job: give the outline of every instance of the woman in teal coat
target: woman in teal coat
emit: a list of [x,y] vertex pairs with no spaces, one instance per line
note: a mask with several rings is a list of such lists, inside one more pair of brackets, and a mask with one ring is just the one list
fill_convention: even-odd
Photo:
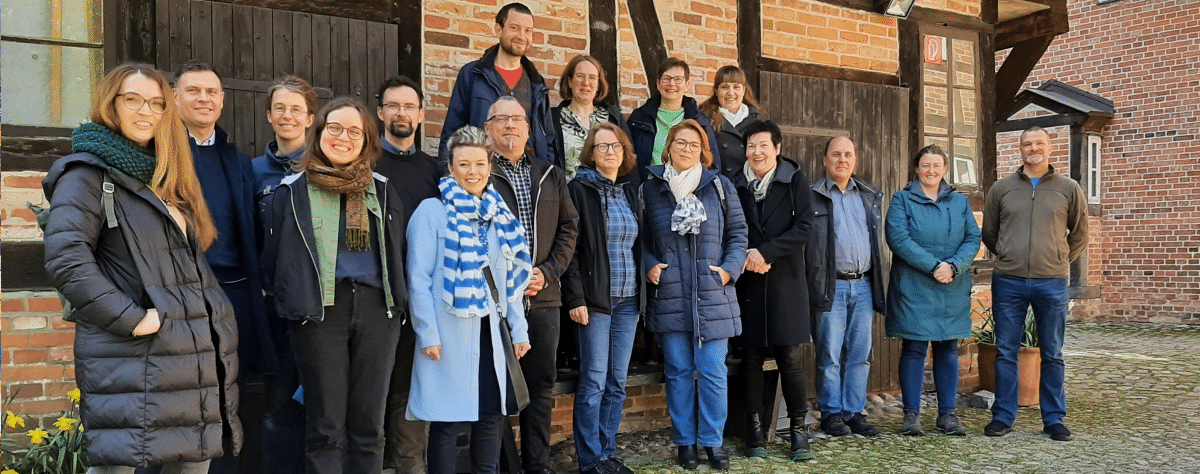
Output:
[[972,282],[966,271],[980,249],[981,234],[966,197],[958,193],[943,179],[947,166],[947,156],[936,144],[920,149],[912,161],[912,172],[916,177],[907,187],[893,195],[886,219],[886,240],[894,255],[887,298],[887,336],[903,339],[899,373],[904,409],[903,434],[922,435],[919,412],[924,378],[926,354],[932,344],[934,361],[934,375],[938,401],[937,427],[946,434],[965,435],[955,413],[955,402],[959,369],[957,340],[971,335],[970,296]]

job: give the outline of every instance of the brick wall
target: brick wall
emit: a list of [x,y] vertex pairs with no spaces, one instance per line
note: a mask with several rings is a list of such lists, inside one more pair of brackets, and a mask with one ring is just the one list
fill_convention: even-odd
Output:
[[896,19],[878,14],[807,0],[766,0],[762,7],[763,29],[763,56],[792,61],[894,74],[898,72],[898,35]]
[[40,427],[49,429],[62,411],[71,407],[66,393],[75,388],[73,355],[74,325],[61,320],[62,308],[56,292],[5,292],[0,300],[0,363],[3,373],[3,382],[0,394],[7,403],[5,410],[27,415],[25,431]]
[[[1056,79],[1115,101],[1116,115],[1102,136],[1102,215],[1091,219],[1090,280],[1101,286],[1101,300],[1085,301],[1075,312],[1082,317],[1103,320],[1200,324],[1200,80],[1200,0],[1125,0],[1102,4],[1094,0],[1068,0],[1072,31],[1056,39],[1029,78],[1026,87],[1034,87],[1049,79]],[[1015,137],[998,136],[999,176],[1007,175],[1016,165]],[[1059,144],[1056,163],[1066,167],[1067,147]],[[1067,132],[1062,128],[1053,131],[1061,141]]]
[[916,5],[927,8],[947,11],[972,16],[979,16],[980,12],[980,0],[917,0]]

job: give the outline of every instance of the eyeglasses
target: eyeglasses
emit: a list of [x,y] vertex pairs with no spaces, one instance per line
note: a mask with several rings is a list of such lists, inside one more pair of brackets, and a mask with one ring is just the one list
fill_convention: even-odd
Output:
[[288,107],[281,105],[277,105],[272,108],[273,114],[277,116],[282,116],[288,114],[294,117],[301,117],[307,114],[307,110],[303,109],[298,106],[294,106],[289,109]]
[[599,76],[595,75],[590,75],[581,73],[577,73],[572,77],[576,80],[582,83],[599,83]]
[[528,117],[524,115],[495,115],[488,118],[487,121],[498,121],[501,123],[511,123],[519,125],[524,124],[528,122]]
[[660,77],[660,82],[667,83],[673,83],[677,85],[683,85],[687,80],[687,76],[672,76],[664,75]]
[[623,145],[620,143],[598,143],[593,145],[593,148],[597,151],[601,153],[619,153],[623,151]]
[[673,141],[673,146],[677,149],[681,151],[702,150],[702,144],[699,142],[689,142],[683,139],[677,139]]
[[148,103],[151,111],[155,114],[161,114],[165,112],[166,102],[164,98],[156,98],[147,100],[137,93],[128,93],[119,94],[115,97],[126,107],[131,110],[136,111],[140,110],[144,104]]
[[326,125],[325,130],[332,136],[340,136],[345,131],[348,137],[353,140],[358,140],[364,137],[364,133],[363,129],[356,127],[346,127],[340,124],[331,122]]
[[389,103],[382,106],[382,107],[387,114],[394,114],[401,112],[408,113],[415,112],[420,109],[420,106],[416,104],[401,104]]

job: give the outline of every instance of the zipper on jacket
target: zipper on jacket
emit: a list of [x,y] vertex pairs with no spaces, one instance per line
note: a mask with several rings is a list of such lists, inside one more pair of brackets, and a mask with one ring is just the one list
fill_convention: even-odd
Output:
[[[320,270],[317,262],[313,255],[312,249],[307,240],[297,217],[297,213],[295,205],[295,194],[296,190],[289,185],[288,187],[291,188],[291,193],[289,197],[289,201],[291,205],[293,213],[293,217],[296,223],[297,229],[300,233],[301,239],[304,243],[309,256],[314,268],[318,282],[318,288],[322,287]],[[305,324],[309,319],[306,318],[301,324]],[[323,312],[321,318],[319,321],[323,320]]]
[[[386,231],[388,225],[387,221],[391,221],[391,217],[387,210],[387,202],[386,181],[385,184],[385,189],[381,200],[382,204],[380,210],[382,215],[385,216],[386,220],[381,219],[381,223],[379,231],[383,241],[381,248],[381,255],[386,254],[386,244],[387,246]],[[392,305],[387,305],[387,315],[388,319],[393,319]],[[390,286],[390,282],[384,281],[385,293],[390,292],[386,287]],[[385,267],[388,262],[381,261],[381,267]],[[372,187],[376,184],[374,179],[372,179]],[[382,270],[386,274],[386,267]],[[393,294],[393,305],[395,296]],[[403,320],[400,324],[404,324]]]
[[[1029,214],[1030,218],[1028,237],[1026,249],[1032,249],[1033,231],[1032,231],[1034,224],[1034,211],[1036,207],[1036,187],[1034,187],[1031,192],[1031,206]],[[1027,265],[1026,278],[1028,278],[1032,271],[1032,258],[1026,258]],[[1032,181],[1029,182],[1032,186]]]

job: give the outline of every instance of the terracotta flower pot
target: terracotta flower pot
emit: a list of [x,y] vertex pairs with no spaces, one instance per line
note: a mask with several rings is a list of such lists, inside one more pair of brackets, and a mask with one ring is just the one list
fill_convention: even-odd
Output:
[[[1040,348],[1022,347],[1019,352],[1017,364],[1018,368],[1018,406],[1031,406],[1039,404],[1040,368]],[[990,344],[978,344],[978,360],[980,387],[984,390],[995,392],[995,362],[997,354],[997,346]]]

